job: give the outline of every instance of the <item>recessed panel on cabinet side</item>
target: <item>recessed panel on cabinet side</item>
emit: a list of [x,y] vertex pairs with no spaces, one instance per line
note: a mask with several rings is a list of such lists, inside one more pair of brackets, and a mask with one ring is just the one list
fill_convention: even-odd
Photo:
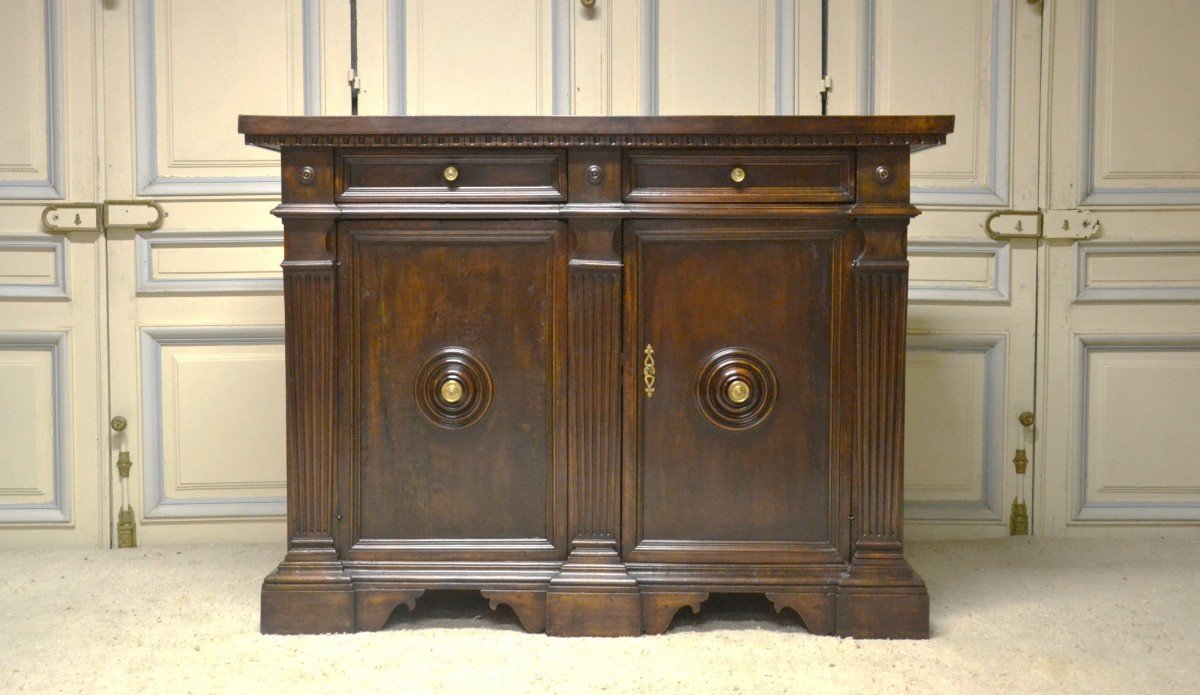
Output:
[[343,291],[350,293],[340,304],[353,312],[341,324],[350,327],[347,398],[352,412],[349,485],[356,551],[381,551],[393,556],[490,557],[559,557],[565,554],[565,443],[560,412],[564,396],[565,247],[558,222],[371,222],[345,226],[339,252]]

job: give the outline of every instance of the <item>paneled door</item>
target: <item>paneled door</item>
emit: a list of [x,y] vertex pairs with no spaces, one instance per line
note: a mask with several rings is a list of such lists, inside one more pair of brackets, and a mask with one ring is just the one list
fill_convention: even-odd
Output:
[[1048,141],[1049,178],[1047,223],[1059,234],[1088,238],[1047,241],[1045,317],[1045,411],[1048,422],[1041,455],[1056,464],[1045,478],[1040,508],[1051,533],[1077,535],[1111,534],[1119,527],[1158,534],[1180,531],[1194,537],[1200,517],[1200,249],[1200,83],[1199,4],[1186,0],[1157,0],[1134,3],[1111,0],[1060,0],[1047,6],[1048,31],[1052,31]]
[[122,208],[132,217],[148,212],[145,203],[156,202],[166,215],[161,229],[108,229],[109,372],[111,415],[125,417],[128,428],[112,435],[112,459],[127,450],[133,465],[127,482],[115,477],[111,491],[115,525],[119,510],[132,510],[138,545],[219,540],[283,540],[285,505],[285,410],[281,224],[270,214],[280,190],[277,154],[245,146],[235,127],[239,113],[302,114],[321,110],[324,79],[319,28],[328,18],[320,4],[301,0],[214,0],[123,0],[103,4],[104,199],[132,201]]
[[[945,146],[912,157],[912,199],[924,212],[909,225],[910,276],[906,383],[905,480],[905,527],[909,537],[980,537],[1008,535],[1014,500],[1024,499],[1029,510],[1029,486],[1014,472],[1014,453],[1032,434],[1018,419],[1022,411],[1034,412],[1035,344],[1038,259],[1038,220],[1041,6],[1013,0],[863,0],[831,4],[829,64],[834,81],[829,97],[831,114],[870,114],[943,113],[956,115],[955,131]],[[997,240],[984,230],[990,214],[1034,210],[1031,216],[1002,215],[991,220],[992,229],[1015,237]]]
[[[0,47],[0,319],[0,547],[96,546],[107,542],[107,496],[104,461],[108,459],[107,440],[96,413],[105,411],[104,243],[96,228],[95,127],[92,35],[99,3],[58,0],[7,0],[0,4],[0,25],[6,28]],[[56,223],[76,231],[48,232],[42,222],[44,207],[82,202],[82,206],[55,214]]]

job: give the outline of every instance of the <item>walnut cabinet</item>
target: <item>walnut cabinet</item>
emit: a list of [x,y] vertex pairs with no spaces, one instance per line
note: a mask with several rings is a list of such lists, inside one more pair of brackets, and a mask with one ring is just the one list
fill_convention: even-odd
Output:
[[712,592],[760,593],[797,612],[810,632],[867,637],[923,637],[928,635],[928,593],[903,556],[901,540],[903,397],[907,263],[910,153],[945,142],[951,117],[348,117],[243,117],[239,122],[249,144],[281,150],[287,360],[288,552],[262,587],[262,631],[276,633],[374,630],[430,589],[471,589],[513,609],[526,629],[560,635],[631,635],[662,632],[685,605],[696,611]]

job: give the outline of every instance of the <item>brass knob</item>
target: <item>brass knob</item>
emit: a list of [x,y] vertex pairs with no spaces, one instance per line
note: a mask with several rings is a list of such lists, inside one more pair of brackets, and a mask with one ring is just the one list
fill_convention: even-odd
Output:
[[122,416],[116,416],[111,419],[110,425],[113,430],[117,432],[121,432],[125,430],[127,426],[127,420]]
[[730,176],[731,180],[735,183],[742,183],[746,178],[746,172],[740,167],[735,167],[730,171]]
[[595,6],[597,0],[581,0],[582,6],[586,8],[591,8]]
[[439,392],[440,398],[445,402],[449,404],[454,404],[459,402],[463,397],[463,387],[461,382],[455,379],[447,379],[441,386]]
[[735,379],[727,386],[727,395],[730,401],[739,405],[745,403],[750,397],[750,385],[745,381],[741,379]]
[[1019,416],[1019,423],[1025,427],[1029,427],[1033,425],[1035,420],[1034,413],[1027,411],[1023,411]]
[[459,176],[459,171],[454,165],[449,165],[443,171],[443,176],[446,182],[453,182],[457,180]]

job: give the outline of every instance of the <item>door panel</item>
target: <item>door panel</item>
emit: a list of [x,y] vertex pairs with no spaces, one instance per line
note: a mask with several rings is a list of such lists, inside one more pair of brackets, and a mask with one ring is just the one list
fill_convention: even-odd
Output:
[[1200,20],[1200,6],[1181,0],[1160,0],[1132,5],[1108,0],[1068,0],[1047,8],[1055,29],[1050,86],[1055,95],[1049,114],[1049,208],[1087,210],[1100,224],[1099,233],[1083,241],[1053,239],[1047,242],[1045,349],[1045,409],[1055,426],[1045,431],[1043,457],[1055,463],[1045,481],[1042,509],[1054,534],[1105,535],[1135,528],[1166,534],[1173,527],[1194,537],[1200,513],[1197,448],[1200,419],[1195,403],[1200,376],[1200,264],[1200,212],[1200,140],[1194,126],[1200,91],[1194,67],[1200,59],[1194,28]]
[[268,213],[279,199],[278,155],[245,146],[236,132],[236,115],[255,112],[299,114],[320,105],[324,86],[323,60],[335,59],[344,75],[344,60],[321,50],[322,21],[333,19],[305,0],[197,3],[183,0],[138,0],[104,5],[105,199],[158,200],[167,213],[163,227],[154,231],[110,229],[107,234],[111,409],[130,423],[112,446],[129,450],[133,464],[128,488],[140,545],[221,540],[260,541],[283,539],[285,505],[283,312],[280,262],[283,242],[281,224]]
[[956,116],[955,130],[945,146],[915,155],[912,162],[912,199],[924,212],[909,225],[910,286],[908,326],[905,519],[907,537],[1007,535],[1013,500],[1030,494],[1013,468],[1014,451],[1023,445],[1026,432],[1017,420],[1021,411],[1034,410],[1035,346],[1038,252],[1036,239],[994,240],[982,230],[990,211],[1038,208],[1038,139],[1041,8],[1007,0],[865,0],[830,5],[830,69],[836,80],[830,96],[830,114],[952,113]]
[[439,551],[451,546],[478,553],[498,544],[555,557],[565,555],[565,441],[556,408],[564,398],[565,247],[560,223],[413,223],[398,225],[366,223],[349,226],[341,246],[343,309],[357,328],[344,345],[352,352],[348,392],[357,434],[349,456],[363,511],[354,524],[358,548],[383,545],[418,554],[436,539]]
[[515,114],[530,115],[554,113],[556,89],[563,90],[565,85],[555,83],[556,40],[562,28],[552,25],[555,3],[550,0],[496,0],[482,3],[471,0],[406,0],[402,13],[395,12],[389,21],[398,21],[401,27],[391,41],[403,41],[403,65],[394,66],[393,86],[404,97],[395,102],[396,112],[417,115]]
[[766,545],[802,560],[836,553],[832,522],[837,510],[838,434],[832,420],[839,399],[838,352],[842,294],[842,221],[822,222],[715,224],[687,221],[635,222],[626,227],[626,360],[636,365],[625,385],[627,428],[624,553],[633,561],[670,560],[682,549],[716,561],[754,561]]
[[0,4],[0,24],[9,29],[0,48],[0,207],[0,547],[96,546],[107,541],[107,441],[101,425],[105,394],[103,334],[103,237],[95,232],[49,233],[40,219],[45,205],[68,201],[90,204],[96,201],[94,118],[93,46],[90,40],[96,21],[93,3],[69,3],[56,0],[16,0]]

